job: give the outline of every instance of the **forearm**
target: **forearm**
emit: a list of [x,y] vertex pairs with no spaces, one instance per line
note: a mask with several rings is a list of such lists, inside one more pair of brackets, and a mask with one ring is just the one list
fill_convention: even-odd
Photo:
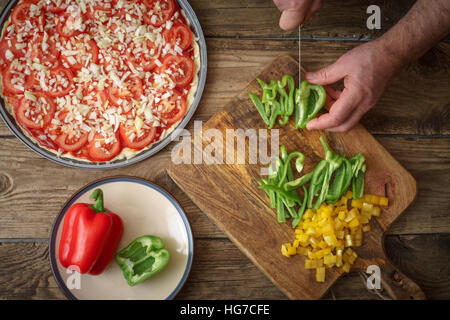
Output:
[[400,69],[412,61],[418,58],[450,33],[450,1],[446,0],[418,0],[409,11],[398,23],[382,36],[375,41],[382,47],[386,54],[389,54],[395,62],[397,68]]

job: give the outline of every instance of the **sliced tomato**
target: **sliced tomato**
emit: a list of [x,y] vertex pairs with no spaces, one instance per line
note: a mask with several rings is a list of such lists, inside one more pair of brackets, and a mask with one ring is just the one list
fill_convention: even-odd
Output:
[[[27,90],[32,88],[35,83],[35,74],[31,69],[29,75],[25,75],[21,74],[19,75],[12,72],[12,66],[10,65],[5,68],[2,74],[3,82],[4,89],[10,93],[15,94],[20,94]],[[17,88],[16,85],[22,86],[24,88]],[[20,77],[18,82],[17,77]]]
[[[82,33],[83,30],[81,30],[74,27],[78,24],[80,19],[82,21],[82,15],[80,10],[72,11],[72,7],[68,7],[66,11],[58,17],[58,20],[56,26],[56,30],[60,36],[66,38],[70,38]],[[87,26],[81,21],[82,28]]]
[[149,145],[153,140],[155,136],[156,132],[156,128],[152,127],[149,129],[141,129],[141,134],[138,133],[135,127],[126,127],[121,124],[119,128],[120,135],[125,146],[130,148],[139,150]]
[[106,144],[105,139],[101,134],[96,134],[93,139],[89,144],[88,149],[88,153],[91,158],[96,161],[108,161],[112,159],[120,153],[121,149],[121,145],[119,137],[116,134],[116,139],[113,143]]
[[[50,96],[55,97],[61,97],[67,95],[73,88],[73,74],[70,69],[68,69],[62,66],[57,66],[57,67],[50,69],[50,79],[56,79],[55,83],[51,84],[47,84],[48,88],[47,92]],[[58,78],[60,79],[58,82]]]
[[55,142],[59,147],[68,152],[73,152],[77,151],[83,147],[88,141],[88,134],[86,133],[82,133],[77,136],[73,136],[71,137],[66,133],[62,133],[56,138]]
[[[174,13],[175,9],[175,5],[174,0],[143,0],[144,5],[147,7],[148,11],[147,13],[144,13],[143,18],[145,23],[156,27],[160,27],[162,25],[171,18]],[[159,11],[157,8],[156,4],[159,4]]]
[[104,6],[99,5],[96,5],[92,6],[88,6],[87,10],[86,11],[86,17],[89,19],[94,21],[99,19],[99,18],[103,16],[110,17],[112,16],[112,8],[108,8]]
[[119,88],[112,86],[108,87],[107,91],[109,100],[113,105],[118,106],[120,105],[119,100],[129,100],[133,98],[138,101],[143,94],[143,84],[141,78],[135,77],[130,79],[125,88]]
[[43,44],[44,35],[41,34],[34,38],[33,40],[31,52],[31,58],[33,59],[38,58],[41,63],[53,65],[58,59],[60,53],[56,46],[56,42],[48,37],[46,41],[46,46],[49,46],[44,51]]
[[[86,42],[75,40],[75,46],[77,49],[78,53],[77,55],[67,56],[62,53],[61,56],[64,61],[75,71],[81,70],[83,66],[85,66],[88,60],[95,64],[99,64],[99,49],[96,43],[92,38]],[[73,61],[70,57],[76,60],[74,64]]]
[[20,25],[24,24],[27,20],[31,21],[35,21],[36,20],[41,16],[42,12],[42,10],[40,10],[40,12],[38,16],[31,17],[31,11],[30,7],[36,4],[31,1],[25,1],[15,6],[15,7],[11,15],[11,20],[13,24]]
[[169,40],[173,46],[176,44],[183,50],[187,49],[191,46],[192,42],[192,32],[188,26],[184,24],[174,24],[170,30],[169,36]]
[[193,78],[194,74],[194,70],[195,68],[194,63],[190,57],[184,56],[167,55],[164,59],[162,68],[164,72],[169,69],[171,70],[171,78],[174,82],[177,87],[183,87],[189,84]]
[[0,59],[5,63],[10,63],[11,61],[6,58],[6,51],[9,50],[12,52],[12,50],[10,46],[9,45],[7,40],[3,39],[0,43]]
[[53,118],[56,108],[56,107],[52,99],[44,93],[37,92],[32,94],[36,97],[36,101],[32,101],[25,97],[23,97],[19,100],[17,108],[15,110],[15,114],[20,124],[30,129],[40,129],[46,127],[50,123]]
[[44,2],[45,8],[45,9],[53,13],[60,13],[66,10],[68,6],[68,5],[67,1],[63,0],[62,2],[57,0],[47,0]]
[[164,107],[165,113],[161,114],[160,119],[164,121],[168,124],[174,123],[181,119],[185,114],[187,109],[186,100],[183,96],[181,96],[175,89],[173,93],[169,100],[162,101],[161,103]]

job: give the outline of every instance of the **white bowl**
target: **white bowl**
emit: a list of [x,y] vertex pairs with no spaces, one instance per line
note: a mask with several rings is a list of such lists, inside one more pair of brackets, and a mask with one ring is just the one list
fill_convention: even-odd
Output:
[[[72,196],[62,209],[55,221],[50,238],[50,260],[53,273],[58,284],[66,295],[72,299],[172,299],[182,287],[188,276],[192,264],[193,254],[193,237],[188,220],[181,207],[173,197],[161,188],[147,181],[132,177],[113,177],[92,183],[82,189]],[[170,259],[168,264],[163,270],[140,284],[132,287],[128,285],[117,263],[113,260],[102,274],[95,276],[87,274],[79,275],[67,270],[59,263],[58,254],[64,216],[69,208],[75,203],[93,203],[89,196],[95,188],[102,188],[104,195],[105,208],[117,214],[122,218],[124,225],[124,232],[117,251],[123,248],[136,238],[143,235],[153,235],[162,238],[165,248],[170,252]],[[79,277],[79,289],[76,284],[76,277]]]

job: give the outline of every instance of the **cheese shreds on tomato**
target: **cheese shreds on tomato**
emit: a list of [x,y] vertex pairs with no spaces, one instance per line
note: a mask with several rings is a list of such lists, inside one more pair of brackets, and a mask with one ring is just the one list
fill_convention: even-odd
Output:
[[30,135],[42,146],[58,154],[89,161],[111,161],[127,150],[134,150],[133,155],[163,138],[184,116],[188,107],[189,93],[197,88],[195,80],[197,54],[195,38],[181,10],[174,0],[23,0],[18,2],[4,26],[0,42],[0,62],[2,93],[11,112],[26,134]]

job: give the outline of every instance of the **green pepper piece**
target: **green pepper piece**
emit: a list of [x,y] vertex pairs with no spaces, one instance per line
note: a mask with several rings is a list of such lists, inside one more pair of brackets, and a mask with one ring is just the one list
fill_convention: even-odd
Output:
[[348,188],[352,178],[352,174],[350,161],[344,158],[343,161],[343,165],[336,170],[336,174],[328,192],[326,199],[328,203],[336,203],[342,196]]
[[298,98],[297,96],[297,98],[298,108],[297,106],[296,123],[296,128],[298,129],[302,128],[303,130],[306,126],[306,121],[308,113],[308,106],[310,94],[310,84],[305,80],[301,82]]
[[328,162],[325,160],[321,160],[315,168],[314,167],[313,173],[311,179],[310,186],[308,194],[308,208],[312,208],[312,205],[314,197],[316,193],[320,188],[320,186],[323,181],[325,177],[326,172],[328,169]]
[[288,164],[290,164],[290,161],[295,157],[297,157],[295,164],[297,172],[301,172],[303,168],[304,159],[304,155],[302,153],[298,152],[293,152],[288,155],[288,156],[285,162],[282,173],[280,177],[280,180],[278,184],[280,186],[282,186],[286,179],[286,177],[288,169]]
[[264,190],[271,190],[280,195],[290,200],[295,201],[299,203],[301,203],[301,201],[300,197],[296,194],[288,192],[281,188],[276,185],[272,184],[265,184],[258,187]]
[[304,193],[304,197],[303,202],[297,214],[297,216],[292,222],[292,227],[295,228],[300,222],[305,211],[308,197],[308,193],[306,188],[304,185],[302,186]]
[[266,125],[270,125],[269,124],[268,114],[266,114],[266,110],[258,96],[254,94],[249,92],[248,95],[251,100],[262,118]]
[[313,173],[314,172],[308,172],[310,173],[306,174],[299,178],[295,180],[290,180],[292,181],[287,182],[283,185],[283,189],[286,191],[290,191],[298,189],[303,186],[311,180]]
[[148,235],[139,237],[133,241],[126,247],[116,254],[115,259],[122,271],[125,278],[130,286],[137,285],[160,271],[168,264],[170,256],[169,252],[164,247],[162,239],[155,236]]
[[352,186],[352,195],[353,199],[360,199],[363,197],[364,191],[364,184],[365,176],[366,166],[367,165],[363,164],[361,169],[355,177],[353,177]]
[[276,200],[277,220],[279,223],[283,223],[286,222],[286,217],[284,207],[280,194],[276,193]]
[[[280,95],[280,100],[283,106],[282,110],[283,110],[284,115],[288,117],[289,116],[294,112],[294,103],[295,85],[295,81],[294,79],[291,75],[287,74],[282,77],[281,81],[277,81],[278,88],[278,92]],[[289,93],[290,94],[287,93],[285,88],[287,85]]]
[[306,124],[311,120],[316,117],[317,113],[322,109],[325,104],[326,98],[326,92],[323,86],[314,84],[310,84],[310,91],[314,94],[310,96],[308,103],[308,114],[304,123],[305,128]]
[[269,129],[272,129],[274,127],[276,120],[279,115],[281,115],[280,103],[274,100],[273,102],[272,100],[271,110],[271,114],[269,120],[269,126],[268,124]]
[[255,78],[260,85],[263,91],[262,100],[261,98],[262,103],[265,103],[273,101],[276,99],[277,90],[276,92],[276,82],[272,80],[270,84],[265,83],[264,81],[259,78]]
[[295,91],[294,97],[295,109],[295,127],[296,129],[300,129],[300,119],[301,115],[300,106],[300,89],[296,88]]

